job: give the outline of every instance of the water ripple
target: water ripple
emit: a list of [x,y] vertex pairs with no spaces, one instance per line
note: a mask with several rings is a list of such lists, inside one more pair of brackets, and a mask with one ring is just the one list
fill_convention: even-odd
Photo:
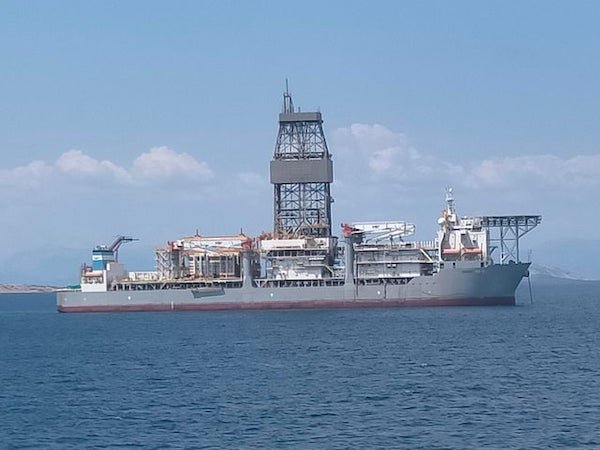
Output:
[[60,315],[55,313],[52,295],[0,296],[0,375],[4,383],[0,395],[0,436],[4,448],[316,448],[390,448],[433,449],[496,448],[599,448],[600,360],[596,357],[597,325],[600,321],[600,288],[587,286],[585,292],[553,288],[536,292],[536,304],[515,308],[451,308],[344,311],[269,311],[259,312]]

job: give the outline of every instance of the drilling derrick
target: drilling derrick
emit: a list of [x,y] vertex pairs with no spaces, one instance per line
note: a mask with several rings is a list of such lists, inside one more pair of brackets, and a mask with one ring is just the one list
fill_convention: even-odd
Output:
[[274,187],[274,231],[276,235],[284,236],[331,237],[331,204],[330,185],[333,180],[333,167],[322,126],[322,117],[320,112],[302,112],[294,110],[293,102],[286,83],[286,91],[283,96],[283,108],[279,116],[279,129],[273,159],[270,166],[270,180]]

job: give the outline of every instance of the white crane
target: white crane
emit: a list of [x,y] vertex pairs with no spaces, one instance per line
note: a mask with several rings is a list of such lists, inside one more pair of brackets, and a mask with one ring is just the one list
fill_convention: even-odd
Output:
[[377,243],[387,239],[388,240],[392,241],[397,238],[400,240],[403,238],[414,234],[416,228],[414,224],[409,223],[402,221],[380,221],[376,222],[356,222],[345,226],[345,230],[347,230],[352,234],[362,234],[365,243],[368,242]]

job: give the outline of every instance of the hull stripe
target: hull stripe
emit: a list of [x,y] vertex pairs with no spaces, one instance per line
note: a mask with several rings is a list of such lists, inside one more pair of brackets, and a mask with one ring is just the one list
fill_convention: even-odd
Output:
[[258,310],[281,309],[323,309],[346,308],[374,308],[407,307],[452,306],[478,306],[515,305],[515,297],[488,297],[486,298],[470,298],[440,299],[436,298],[408,300],[381,300],[377,299],[367,300],[316,300],[294,301],[219,302],[205,303],[171,303],[115,305],[83,305],[73,306],[57,305],[58,312],[68,313],[87,312],[141,312],[164,311],[208,311],[231,310]]

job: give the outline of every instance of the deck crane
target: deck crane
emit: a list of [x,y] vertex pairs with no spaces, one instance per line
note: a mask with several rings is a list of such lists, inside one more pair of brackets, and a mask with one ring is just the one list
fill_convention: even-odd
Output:
[[108,250],[114,252],[115,257],[115,261],[118,262],[118,250],[122,243],[137,241],[139,239],[128,236],[118,235],[120,236],[117,236],[114,242],[109,246]]
[[344,234],[348,236],[352,234],[361,236],[364,243],[379,243],[384,240],[388,240],[392,242],[396,239],[402,240],[403,238],[414,234],[416,228],[414,224],[409,223],[402,221],[381,221],[379,222],[359,222],[348,224],[343,224]]
[[135,241],[139,239],[128,236],[119,235],[110,246],[102,245],[97,245],[92,252],[93,268],[96,270],[100,270],[105,269],[108,262],[118,262],[118,250],[122,243]]

